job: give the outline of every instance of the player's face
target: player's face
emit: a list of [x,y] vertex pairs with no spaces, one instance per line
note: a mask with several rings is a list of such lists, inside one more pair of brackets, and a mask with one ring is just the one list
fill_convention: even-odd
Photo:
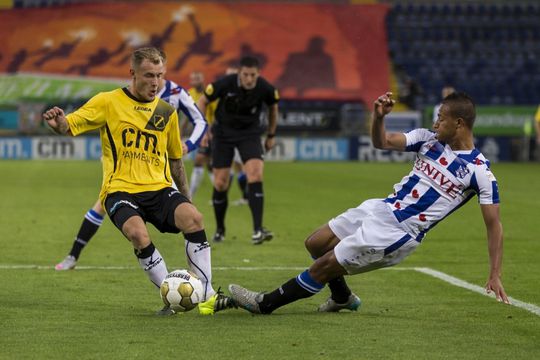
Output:
[[243,89],[249,90],[255,88],[259,74],[259,69],[256,67],[241,67],[238,74],[240,80],[240,84]]
[[190,86],[200,91],[203,89],[204,89],[204,79],[201,73],[191,73],[190,76]]
[[137,69],[131,69],[132,79],[132,89],[136,97],[144,101],[153,101],[158,93],[160,83],[163,78],[165,71],[164,65],[161,61],[158,65],[145,58]]
[[458,122],[456,118],[451,117],[449,109],[447,105],[443,104],[439,109],[438,120],[434,123],[433,128],[435,130],[437,139],[442,142],[448,142],[454,138],[458,127]]

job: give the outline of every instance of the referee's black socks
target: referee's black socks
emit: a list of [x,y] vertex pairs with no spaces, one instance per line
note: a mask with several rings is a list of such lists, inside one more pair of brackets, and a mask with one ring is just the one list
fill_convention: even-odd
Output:
[[264,201],[264,195],[262,182],[256,182],[252,183],[248,183],[248,200],[250,209],[252,214],[254,230],[256,231],[262,228],[263,209]]
[[214,188],[212,198],[213,205],[216,222],[217,229],[223,231],[225,228],[225,223],[224,225],[226,211],[228,206],[227,190],[223,191],[219,191]]

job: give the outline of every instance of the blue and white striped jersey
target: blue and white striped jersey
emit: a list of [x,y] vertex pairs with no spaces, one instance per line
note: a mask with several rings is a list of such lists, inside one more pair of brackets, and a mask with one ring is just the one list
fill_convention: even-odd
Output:
[[463,151],[454,151],[447,145],[438,141],[434,133],[426,129],[416,129],[406,134],[406,151],[417,153],[412,171],[394,186],[394,193],[390,195],[384,200],[391,209],[395,217],[404,227],[407,232],[414,236],[419,242],[426,233],[440,221],[463,205],[476,194],[480,204],[492,204],[499,203],[499,198],[497,182],[489,167],[489,162],[478,149]]
[[165,85],[158,94],[160,98],[166,101],[178,111],[182,111],[194,127],[191,135],[187,141],[185,142],[188,148],[188,152],[190,152],[198,147],[208,127],[207,122],[203,115],[196,106],[194,101],[187,91],[183,88],[170,80],[166,80]]

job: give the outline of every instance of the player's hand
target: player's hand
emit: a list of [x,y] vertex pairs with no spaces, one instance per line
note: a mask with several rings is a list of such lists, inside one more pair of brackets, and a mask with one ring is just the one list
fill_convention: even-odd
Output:
[[274,137],[270,138],[267,137],[265,141],[265,149],[267,152],[271,150],[275,145],[275,139]]
[[187,143],[182,143],[182,153],[184,154],[188,154],[189,150],[187,145],[185,144]]
[[60,108],[55,106],[55,107],[44,112],[42,116],[44,121],[45,121],[53,128],[57,128],[59,124],[60,117],[64,118],[65,120],[65,115],[63,110]]
[[62,134],[66,134],[69,129],[66,118],[64,112],[61,108],[56,106],[44,112],[42,116],[44,121],[57,133]]
[[490,277],[485,286],[486,292],[489,294],[493,291],[495,294],[497,301],[503,302],[506,304],[510,304],[510,302],[506,294],[500,278],[498,276],[496,277]]
[[390,92],[388,92],[383,95],[379,96],[375,102],[374,103],[374,111],[375,115],[377,118],[381,118],[391,112],[396,101],[392,99],[393,94]]

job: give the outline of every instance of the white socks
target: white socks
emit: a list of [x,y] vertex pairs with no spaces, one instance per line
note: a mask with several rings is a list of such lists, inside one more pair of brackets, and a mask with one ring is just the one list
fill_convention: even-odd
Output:
[[193,168],[190,180],[190,191],[192,200],[194,196],[198,188],[199,188],[204,176],[204,167],[200,166],[202,167],[195,167]]
[[211,249],[209,243],[206,241],[202,243],[196,243],[185,240],[186,257],[191,271],[197,275],[202,282],[204,291],[204,301],[208,300],[212,296],[216,293],[211,284],[212,279],[211,258]]
[[168,272],[165,262],[159,252],[152,243],[147,247],[139,251],[135,251],[139,263],[141,267],[145,272],[151,281],[159,288],[162,282],[165,278],[167,276]]

